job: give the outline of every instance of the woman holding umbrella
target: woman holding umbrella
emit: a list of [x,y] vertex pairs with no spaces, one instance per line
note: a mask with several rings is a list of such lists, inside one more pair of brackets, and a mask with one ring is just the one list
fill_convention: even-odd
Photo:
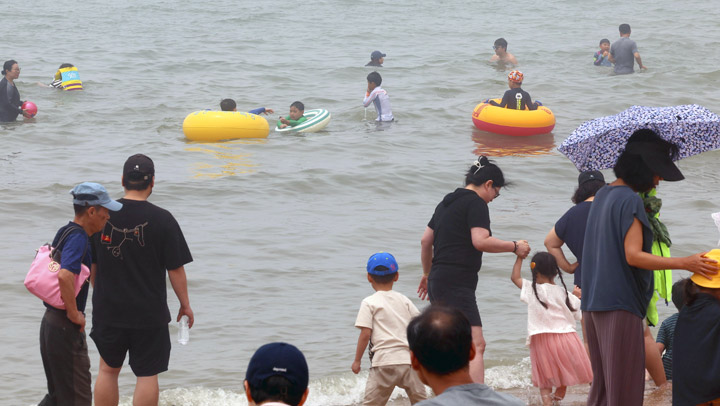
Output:
[[527,241],[504,241],[491,236],[488,204],[500,195],[500,188],[507,186],[501,169],[482,155],[471,167],[465,176],[465,188],[459,188],[447,195],[437,206],[434,213],[423,234],[421,241],[421,260],[423,268],[423,275],[418,288],[419,297],[423,300],[428,297],[433,305],[438,303],[457,308],[463,312],[471,323],[473,344],[476,349],[476,356],[470,363],[470,374],[475,383],[484,383],[484,366],[483,357],[485,342],[482,331],[482,324],[477,305],[475,293],[484,252],[512,252],[521,257],[526,257],[530,251]]
[[645,355],[643,334],[644,326],[643,322],[654,288],[652,269],[684,269],[707,277],[717,273],[716,261],[706,258],[699,254],[686,257],[664,258],[651,254],[653,235],[639,192],[646,192],[657,186],[660,180],[677,181],[685,178],[672,161],[679,155],[677,146],[660,138],[653,130],[641,129],[632,134],[614,167],[616,180],[597,192],[588,217],[583,253],[582,305],[594,377],[587,404],[638,405],[643,404]]

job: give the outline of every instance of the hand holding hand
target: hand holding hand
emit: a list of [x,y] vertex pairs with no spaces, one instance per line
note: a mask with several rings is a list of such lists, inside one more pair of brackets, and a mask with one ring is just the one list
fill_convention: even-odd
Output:
[[520,240],[516,242],[517,244],[517,248],[515,252],[516,255],[523,259],[527,257],[530,252],[530,248],[529,243],[525,240]]
[[427,275],[423,275],[420,282],[417,292],[418,293],[418,297],[422,300],[426,300],[428,294],[427,287],[427,281],[428,277]]
[[574,295],[580,299],[581,299],[581,288],[576,285],[575,285],[573,290],[572,293]]
[[357,374],[360,372],[361,368],[361,362],[359,361],[354,361],[351,367],[352,372],[356,374]]

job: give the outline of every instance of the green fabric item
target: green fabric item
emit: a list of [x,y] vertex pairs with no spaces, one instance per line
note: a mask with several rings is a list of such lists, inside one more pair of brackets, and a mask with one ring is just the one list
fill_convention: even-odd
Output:
[[654,239],[664,243],[668,248],[672,245],[667,228],[659,219],[659,212],[662,206],[662,200],[656,197],[656,189],[652,189],[650,192],[644,193],[640,193],[640,196],[643,200],[650,225],[654,235]]
[[[652,254],[657,256],[666,257],[671,257],[669,248],[672,244],[666,226],[659,219],[659,212],[662,206],[662,200],[656,197],[657,190],[653,188],[650,192],[639,194],[643,201],[653,233],[654,237],[652,248]],[[654,288],[653,297],[649,304],[647,312],[647,319],[649,324],[653,326],[658,324],[659,318],[656,305],[659,298],[665,299],[666,306],[671,299],[672,289],[672,270],[654,270]]]
[[659,322],[659,317],[656,304],[659,299],[657,292],[658,291],[654,291],[648,307],[646,315],[647,321],[650,326],[657,326]]
[[[284,118],[289,121],[289,125],[290,127],[294,127],[306,121],[307,121],[307,117],[303,116],[298,119],[298,120],[291,120],[289,115]],[[280,120],[278,120],[277,125],[278,129],[283,124]]]

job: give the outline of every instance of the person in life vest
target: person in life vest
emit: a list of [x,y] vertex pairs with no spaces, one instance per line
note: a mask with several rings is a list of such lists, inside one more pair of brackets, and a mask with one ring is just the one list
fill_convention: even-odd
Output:
[[63,63],[55,74],[53,82],[49,86],[54,88],[61,89],[68,91],[83,90],[82,83],[80,79],[78,70],[75,66],[69,63]]

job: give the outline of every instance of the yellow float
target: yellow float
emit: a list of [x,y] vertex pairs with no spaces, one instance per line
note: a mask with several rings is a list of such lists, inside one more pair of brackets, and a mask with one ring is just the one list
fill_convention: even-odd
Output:
[[[479,129],[490,132],[514,136],[525,136],[548,133],[553,130],[555,123],[555,118],[551,110],[544,106],[539,106],[537,110],[517,110],[494,106],[484,102],[477,105],[473,111],[472,118],[474,125]],[[494,99],[495,102],[500,103],[502,99]]]
[[226,111],[212,111],[207,110],[190,113],[184,120],[183,125],[183,132],[187,138],[194,141],[209,142],[216,142],[226,140],[250,138],[266,138],[269,133],[269,125],[266,119],[257,115],[244,112]]

